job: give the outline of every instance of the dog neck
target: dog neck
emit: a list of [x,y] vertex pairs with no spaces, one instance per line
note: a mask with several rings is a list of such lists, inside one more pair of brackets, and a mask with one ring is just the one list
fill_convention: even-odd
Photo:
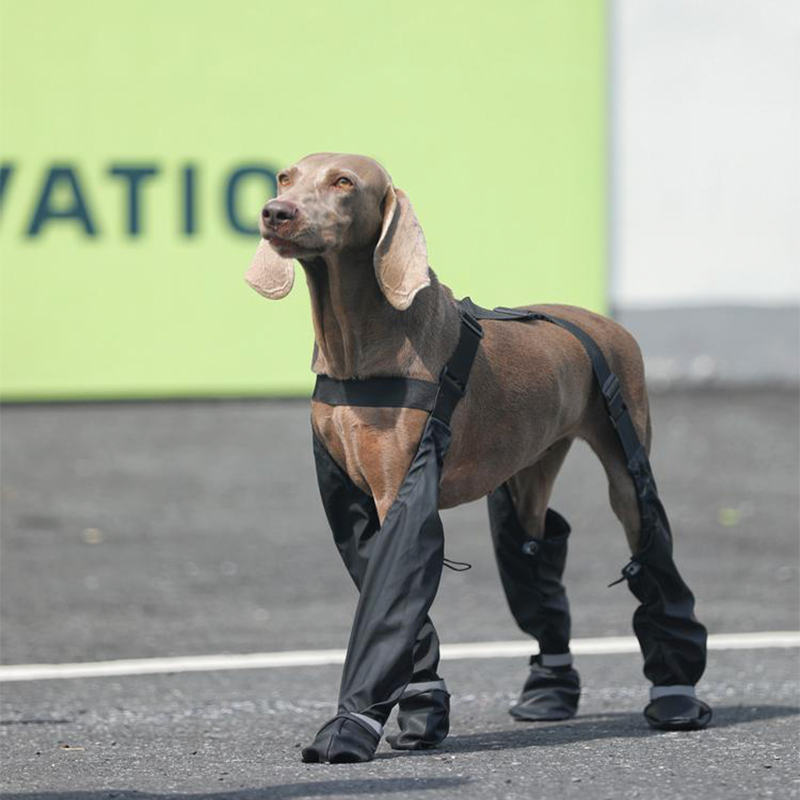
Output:
[[382,376],[396,376],[435,381],[455,346],[459,335],[459,315],[452,293],[431,273],[431,285],[421,290],[407,310],[399,311],[390,305],[381,292],[375,277],[371,250],[358,254],[329,254],[309,262],[302,262],[310,292],[315,341],[312,371],[338,379],[363,379]]

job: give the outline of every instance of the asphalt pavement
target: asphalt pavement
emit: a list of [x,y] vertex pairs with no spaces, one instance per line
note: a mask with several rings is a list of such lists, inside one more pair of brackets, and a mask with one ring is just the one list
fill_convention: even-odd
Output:
[[[383,744],[376,761],[365,765],[303,765],[298,750],[334,711],[340,667],[327,666],[3,683],[0,724],[4,798],[271,798],[408,796],[424,798],[677,798],[800,797],[797,743],[800,684],[798,650],[789,648],[713,651],[699,691],[716,709],[708,730],[685,735],[650,732],[641,716],[647,693],[639,655],[586,655],[576,662],[585,686],[579,716],[568,723],[516,724],[505,712],[526,677],[524,657],[449,661],[441,666],[453,696],[452,733],[442,749],[425,754],[396,754]],[[26,664],[345,647],[357,596],[333,548],[317,494],[311,455],[307,401],[5,406],[0,417],[2,480],[0,584],[2,664]],[[673,528],[677,563],[698,598],[697,614],[712,633],[796,630],[800,627],[798,578],[800,466],[796,389],[671,390],[654,394],[654,467]],[[576,444],[558,481],[552,505],[569,519],[574,529],[566,577],[577,638],[628,635],[635,602],[624,585],[607,588],[627,559],[624,535],[609,508],[603,472],[588,448]],[[432,615],[444,643],[521,639],[505,606],[490,546],[485,506],[479,503],[444,513],[448,557],[474,564],[468,573],[445,573]]]

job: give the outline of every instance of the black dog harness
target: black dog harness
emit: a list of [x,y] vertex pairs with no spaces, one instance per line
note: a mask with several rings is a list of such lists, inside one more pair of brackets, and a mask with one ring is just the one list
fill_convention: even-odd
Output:
[[[381,525],[371,496],[358,489],[315,436],[314,451],[322,502],[338,549],[360,593],[343,671],[337,716],[321,729],[309,753],[326,754],[344,726],[356,731],[367,722],[378,732],[414,675],[414,681],[434,680],[438,656],[438,638],[427,614],[437,592],[444,560],[444,535],[438,511],[439,487],[444,458],[451,440],[450,420],[458,403],[466,393],[471,369],[483,335],[479,320],[530,322],[543,321],[563,327],[577,338],[586,350],[610,421],[618,437],[636,491],[641,521],[641,547],[621,572],[641,604],[634,615],[634,627],[644,655],[644,672],[655,686],[693,687],[705,668],[706,631],[693,616],[694,599],[672,561],[672,539],[666,515],[658,497],[652,470],[620,391],[620,383],[595,340],[572,322],[539,312],[506,308],[484,309],[465,299],[459,302],[460,332],[457,346],[442,371],[438,383],[398,377],[386,377],[363,380],[338,380],[319,375],[312,399],[334,406],[418,408],[429,413],[416,453],[394,501]],[[530,538],[519,549],[520,559],[533,555]]]
[[564,328],[578,338],[587,353],[611,423],[617,433],[629,466],[633,460],[637,465],[637,471],[641,470],[641,461],[647,458],[620,392],[620,382],[596,342],[578,326],[568,321],[539,312],[501,307],[490,310],[475,305],[468,297],[459,302],[461,325],[459,340],[454,352],[443,369],[438,383],[400,377],[385,377],[362,380],[337,380],[324,375],[318,375],[312,399],[334,406],[391,407],[413,408],[430,412],[431,416],[448,425],[456,405],[466,392],[469,376],[483,333],[479,320],[515,321],[546,321]]

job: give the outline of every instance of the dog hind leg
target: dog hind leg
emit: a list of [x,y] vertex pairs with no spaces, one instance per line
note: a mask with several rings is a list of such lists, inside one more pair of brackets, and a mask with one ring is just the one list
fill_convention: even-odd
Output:
[[704,672],[706,661],[706,629],[694,616],[694,596],[680,575],[674,560],[672,536],[667,517],[659,498],[647,456],[650,442],[650,420],[645,406],[644,414],[630,414],[644,445],[627,465],[615,433],[606,419],[586,438],[602,463],[608,479],[611,507],[624,527],[633,558],[622,570],[631,591],[640,603],[634,614],[633,625],[644,659],[644,674],[652,683],[651,700],[644,712],[647,722],[654,728],[665,730],[687,730],[704,728],[711,719],[711,708],[695,697],[695,686]]
[[510,710],[511,716],[524,721],[566,720],[576,714],[580,692],[579,675],[573,667],[569,646],[571,622],[567,596],[561,581],[566,561],[569,524],[548,505],[554,482],[572,443],[572,439],[563,439],[552,446],[542,459],[518,473],[488,497],[490,525],[500,576],[512,614],[520,628],[538,641],[540,653],[530,659],[530,671],[518,702]]

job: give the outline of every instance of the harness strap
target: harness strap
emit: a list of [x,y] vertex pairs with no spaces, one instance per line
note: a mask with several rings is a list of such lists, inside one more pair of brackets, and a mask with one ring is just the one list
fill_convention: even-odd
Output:
[[458,303],[461,322],[458,344],[442,371],[438,383],[409,378],[381,377],[362,380],[337,380],[324,375],[317,376],[312,399],[331,405],[414,408],[430,412],[432,416],[448,426],[457,404],[465,394],[472,366],[483,332],[478,320],[519,321],[546,321],[559,326],[570,332],[580,341],[587,353],[611,423],[616,432],[624,452],[629,471],[635,476],[641,476],[643,467],[649,480],[654,482],[646,454],[635,430],[630,414],[622,397],[619,378],[611,369],[599,346],[584,330],[570,321],[539,312],[501,307],[491,310],[475,305],[468,296]]
[[461,322],[459,340],[453,353],[443,368],[438,383],[415,379],[392,377],[380,377],[363,380],[352,379],[338,380],[325,375],[318,375],[316,381],[312,399],[326,404],[374,407],[395,407],[414,408],[430,412],[432,416],[449,426],[453,411],[465,393],[473,362],[484,331],[469,310],[459,307]]
[[581,328],[570,321],[539,312],[499,307],[492,310],[482,308],[474,304],[468,297],[460,302],[466,311],[477,319],[529,321],[534,320],[546,321],[559,326],[570,332],[581,342],[589,357],[596,380],[601,392],[610,422],[616,431],[625,455],[627,464],[641,464],[643,458],[646,458],[644,450],[634,428],[630,414],[621,394],[620,382],[617,376],[611,369],[603,353],[595,341]]
[[431,412],[435,406],[439,389],[438,384],[423,380],[391,377],[380,377],[363,380],[337,380],[325,375],[318,375],[313,393],[312,399],[331,405],[370,406],[377,407],[412,408]]
[[469,377],[476,353],[483,335],[483,331],[476,318],[467,310],[460,306],[461,325],[459,339],[455,351],[442,370],[438,386],[438,394],[431,415],[448,426],[456,405],[466,392]]

